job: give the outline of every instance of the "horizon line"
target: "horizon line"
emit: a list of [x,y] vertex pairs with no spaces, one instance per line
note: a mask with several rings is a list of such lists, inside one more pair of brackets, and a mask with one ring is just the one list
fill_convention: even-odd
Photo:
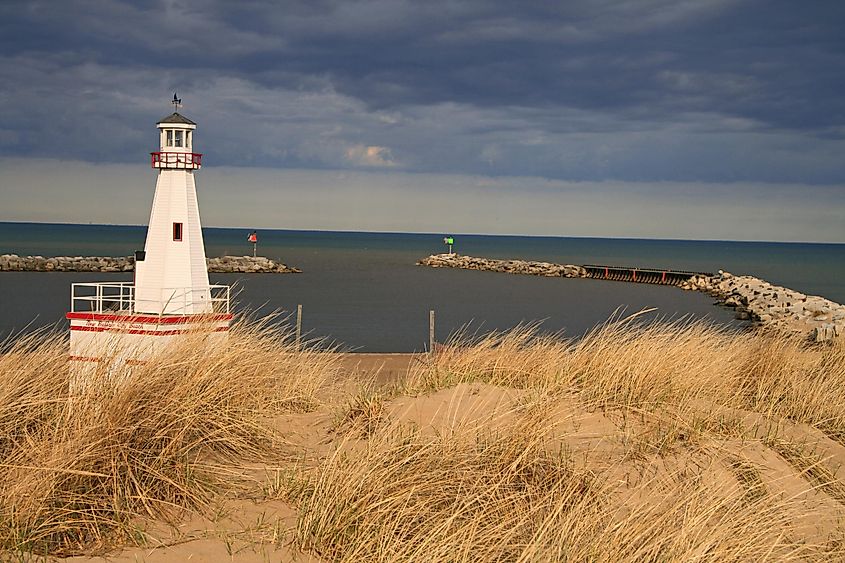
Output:
[[[382,234],[443,236],[449,234],[453,236],[513,237],[530,238],[592,239],[617,240],[660,241],[691,242],[726,242],[772,244],[805,244],[828,245],[845,245],[845,241],[840,242],[820,241],[790,241],[747,239],[692,239],[664,237],[639,237],[580,235],[548,235],[530,234],[462,232],[452,231],[448,233],[431,231],[351,230],[323,229],[289,229],[273,227],[228,227],[205,225],[202,229],[217,229],[250,231],[257,230],[299,232],[354,234]],[[96,223],[92,222],[84,223],[45,221],[26,221],[0,220],[0,224],[21,224],[118,227],[149,227],[145,224],[126,224]]]

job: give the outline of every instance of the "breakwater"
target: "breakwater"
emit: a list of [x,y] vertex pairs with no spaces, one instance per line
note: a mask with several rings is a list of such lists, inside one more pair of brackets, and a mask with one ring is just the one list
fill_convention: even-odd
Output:
[[610,266],[561,264],[539,261],[511,260],[492,259],[459,255],[454,253],[433,255],[418,261],[417,264],[432,267],[446,267],[527,275],[533,275],[549,277],[576,277],[668,285],[679,285],[694,276],[701,275],[709,276],[709,273]]
[[591,265],[585,266],[532,261],[491,259],[449,254],[431,255],[417,262],[418,265],[439,268],[443,267],[553,277],[575,277],[673,285],[683,289],[705,292],[716,298],[718,304],[733,308],[738,319],[751,321],[757,326],[805,334],[816,341],[825,341],[845,336],[845,306],[822,297],[803,294],[794,290],[778,286],[752,276],[735,276],[727,272],[714,274],[652,269],[608,267]]
[[752,276],[735,276],[726,271],[712,276],[694,276],[680,286],[684,289],[706,292],[716,298],[720,304],[734,308],[738,318],[751,320],[765,326],[809,334],[815,341],[824,341],[839,337],[845,336],[845,306],[819,296],[807,295],[791,289],[778,286]]
[[446,267],[475,270],[499,272],[513,274],[531,275],[551,277],[587,277],[587,272],[582,266],[565,264],[556,264],[547,262],[516,260],[502,260],[473,257],[454,254],[441,254],[429,256],[417,262],[416,264],[435,268]]
[[[15,254],[2,254],[0,258],[0,271],[74,272],[130,272],[134,270],[134,257],[99,257],[65,256],[53,257],[33,256],[19,256]],[[213,273],[301,273],[300,269],[263,257],[239,256],[221,256],[207,259],[208,272]]]

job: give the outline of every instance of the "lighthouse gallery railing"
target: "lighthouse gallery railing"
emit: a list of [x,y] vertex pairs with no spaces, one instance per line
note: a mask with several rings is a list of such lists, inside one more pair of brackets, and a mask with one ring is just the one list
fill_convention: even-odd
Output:
[[[134,314],[135,308],[135,287],[133,282],[88,282],[71,284],[71,312],[99,313],[104,314],[111,313]],[[206,290],[189,288],[166,288],[165,292],[170,294],[166,303],[162,303],[162,310],[157,314],[162,314],[166,306],[168,315],[174,312],[174,304],[181,304],[183,311],[189,311],[192,305],[200,300],[194,296],[206,294]],[[210,301],[214,313],[230,313],[230,285],[209,285]]]
[[195,169],[200,168],[202,161],[202,153],[168,152],[151,152],[151,167],[156,168]]

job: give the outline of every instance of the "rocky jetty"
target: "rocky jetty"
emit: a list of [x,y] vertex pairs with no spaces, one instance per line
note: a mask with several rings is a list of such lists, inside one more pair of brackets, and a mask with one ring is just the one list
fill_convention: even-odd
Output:
[[576,265],[568,265],[543,262],[516,260],[502,260],[472,257],[455,254],[439,254],[427,257],[417,262],[417,265],[439,268],[446,267],[507,273],[553,277],[586,277],[586,271],[583,267]]
[[208,271],[212,273],[301,273],[300,269],[283,264],[264,257],[238,256],[222,256],[224,257],[210,258],[207,259]]
[[[787,288],[781,287],[751,276],[735,276],[727,272],[720,272],[716,275],[690,274],[690,278],[677,284],[681,289],[702,291],[711,294],[723,305],[735,308],[737,319],[753,321],[758,326],[778,329],[805,334],[819,342],[845,336],[845,306],[818,296],[809,296]],[[518,260],[498,260],[450,254],[437,254],[420,260],[417,264],[436,268],[445,267],[553,277],[589,277],[589,272],[582,266]]]
[[774,285],[753,276],[734,276],[726,271],[713,276],[694,276],[679,286],[684,289],[707,292],[715,297],[721,304],[735,308],[737,318],[751,320],[761,325],[809,334],[815,341],[825,341],[845,335],[845,306],[818,296],[805,295],[797,291]]
[[48,272],[52,271],[71,272],[117,272],[132,271],[134,267],[134,257],[86,257],[78,256],[74,257],[66,256],[55,257],[31,256],[19,256],[15,254],[0,255],[0,271],[31,271]]
[[[74,257],[64,256],[56,257],[30,256],[19,256],[15,254],[2,254],[0,258],[0,271],[77,272],[129,272],[134,270],[134,257],[86,257],[78,256]],[[207,259],[208,271],[212,273],[298,273],[302,271],[264,257],[238,256],[224,256]]]

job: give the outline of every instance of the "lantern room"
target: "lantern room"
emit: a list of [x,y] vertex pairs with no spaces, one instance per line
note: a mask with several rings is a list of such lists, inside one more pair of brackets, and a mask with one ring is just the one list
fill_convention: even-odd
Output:
[[191,169],[196,170],[201,167],[201,154],[193,152],[193,134],[197,124],[177,112],[175,112],[161,120],[156,125],[160,132],[160,151],[151,153],[151,164],[153,168]]

